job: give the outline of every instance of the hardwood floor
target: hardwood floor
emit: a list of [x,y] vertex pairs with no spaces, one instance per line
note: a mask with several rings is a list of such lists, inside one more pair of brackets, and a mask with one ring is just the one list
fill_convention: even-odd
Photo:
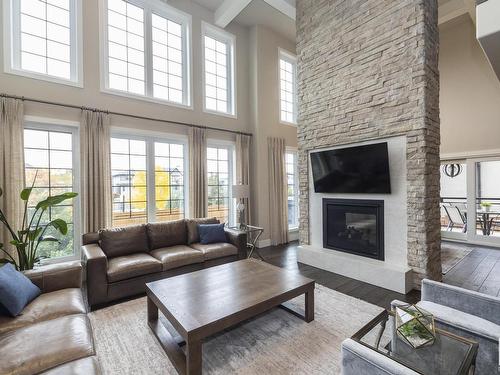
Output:
[[[420,298],[420,292],[415,290],[405,295],[320,269],[308,265],[297,263],[296,250],[298,243],[294,242],[286,245],[274,246],[259,249],[266,262],[285,268],[298,270],[302,275],[314,279],[319,284],[354,297],[385,308],[390,308],[390,302],[395,299],[413,303],[417,302]],[[493,295],[500,295],[500,250],[476,246],[462,245],[473,249],[471,253],[444,276],[443,281],[447,283]]]

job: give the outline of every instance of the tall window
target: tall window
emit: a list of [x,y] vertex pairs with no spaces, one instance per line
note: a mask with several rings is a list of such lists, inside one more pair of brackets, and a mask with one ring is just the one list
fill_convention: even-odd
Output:
[[230,208],[232,203],[231,198],[230,189],[233,183],[232,170],[232,153],[230,147],[215,146],[207,148],[207,161],[208,183],[208,212],[209,216],[215,216],[222,222],[226,222],[230,221],[231,212]]
[[299,223],[298,222],[299,212],[298,201],[299,197],[298,186],[298,177],[297,156],[297,152],[286,152],[285,156],[286,158],[287,189],[288,201],[288,223],[289,229],[293,229],[298,228]]
[[81,67],[81,58],[79,36],[81,5],[81,0],[6,0],[6,11],[4,15],[5,31],[10,33],[10,37],[6,39],[7,43],[4,47],[4,53],[9,64],[6,68],[8,72],[41,79],[80,85],[82,80]]
[[234,73],[234,51],[235,37],[213,26],[203,23],[203,36],[202,34],[204,53],[204,106],[206,111],[216,112],[231,115],[235,115]]
[[297,100],[296,77],[296,57],[280,49],[280,121],[286,123],[296,124],[297,120]]
[[184,145],[180,144],[161,142],[155,142],[154,146],[155,154],[155,190],[156,212],[156,221],[169,221],[184,218],[185,197],[184,192],[185,188],[184,181]]
[[189,51],[190,25],[191,17],[159,1],[136,0],[132,1],[116,0],[103,0],[107,5],[103,17],[106,21],[106,59],[104,63],[105,89],[117,92],[122,92],[142,97],[146,97],[176,104],[190,106],[189,73],[190,56]]
[[[40,126],[36,124],[27,124],[24,133],[25,169],[26,183],[29,187],[35,182],[28,206],[30,215],[34,213],[36,204],[42,199],[67,192],[78,192],[78,168],[77,164],[78,158],[74,149],[77,139],[76,129],[54,126]],[[78,225],[74,225],[79,216],[77,200],[69,200],[46,211],[46,215],[42,219],[42,224],[46,224],[52,220],[59,218],[65,220],[68,224],[68,235],[62,236],[52,228],[47,229],[46,235],[50,235],[61,239],[61,243],[47,242],[40,245],[40,255],[49,258],[71,256],[75,254],[79,232]]]
[[184,178],[185,164],[185,145],[181,143],[169,142],[152,138],[137,138],[116,136],[111,139],[111,157],[113,198],[113,227],[119,227],[150,222],[167,221],[184,218],[185,212],[185,198],[186,194]]

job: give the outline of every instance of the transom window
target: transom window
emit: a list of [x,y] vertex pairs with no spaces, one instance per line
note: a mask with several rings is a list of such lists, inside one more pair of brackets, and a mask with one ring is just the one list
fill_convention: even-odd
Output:
[[299,195],[298,190],[298,177],[297,156],[297,152],[286,152],[285,156],[286,158],[287,191],[288,201],[288,223],[289,229],[293,229],[298,228],[299,207],[298,204]]
[[150,0],[102,0],[107,4],[105,11],[106,29],[105,60],[103,65],[106,69],[104,73],[105,89],[186,106],[190,106],[190,85],[189,66],[190,62],[189,45],[191,17],[171,7],[160,1]]
[[206,111],[212,111],[231,115],[235,115],[234,94],[234,36],[203,22],[203,30],[204,66],[204,106]]
[[[38,126],[38,124],[27,124],[24,133],[25,172],[27,186],[31,186],[35,182],[28,204],[29,212],[32,215],[38,202],[48,197],[68,192],[78,192],[78,171],[77,167],[78,157],[74,151],[74,146],[77,136],[75,130],[56,126]],[[41,256],[48,258],[66,257],[75,255],[78,244],[79,228],[74,223],[78,222],[79,208],[76,199],[66,201],[59,205],[48,209],[42,219],[41,223],[46,224],[55,219],[64,219],[68,224],[68,235],[62,236],[51,227],[47,229],[46,235],[50,235],[61,239],[60,243],[50,242],[42,243],[39,248]]]
[[207,161],[208,183],[208,215],[217,217],[221,223],[229,222],[232,216],[230,187],[233,185],[232,164],[232,153],[230,147],[217,146],[207,147]]
[[6,26],[6,33],[10,32],[10,38],[6,38],[7,43],[4,47],[4,52],[9,65],[5,68],[9,72],[41,79],[80,85],[82,80],[81,67],[81,58],[79,36],[81,5],[80,0],[6,0],[6,11],[4,15],[4,22]]
[[296,124],[297,114],[297,101],[296,78],[296,58],[287,52],[280,50],[280,121],[287,123]]
[[151,222],[168,221],[185,218],[186,190],[184,176],[186,147],[184,143],[167,141],[144,137],[138,138],[116,135],[111,138],[111,156],[113,203],[112,226],[120,227]]

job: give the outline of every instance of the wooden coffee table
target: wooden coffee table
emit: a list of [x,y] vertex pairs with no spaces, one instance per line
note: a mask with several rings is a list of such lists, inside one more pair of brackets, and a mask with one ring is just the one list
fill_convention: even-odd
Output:
[[[283,307],[294,314],[300,316],[307,322],[314,320],[314,281],[298,274],[254,259],[246,259],[146,284],[148,315],[148,323],[171,361],[180,374],[202,374],[202,340],[225,329],[277,306]],[[304,315],[280,304],[305,293],[305,310]],[[166,319],[159,320],[159,309]]]

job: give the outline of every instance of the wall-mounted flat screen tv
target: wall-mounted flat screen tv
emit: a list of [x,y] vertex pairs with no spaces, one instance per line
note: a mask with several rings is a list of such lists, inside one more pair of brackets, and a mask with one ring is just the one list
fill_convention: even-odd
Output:
[[315,192],[320,193],[345,193],[374,194],[387,194],[391,193],[388,148],[387,143],[380,143],[375,144],[339,149],[315,152],[310,153]]

